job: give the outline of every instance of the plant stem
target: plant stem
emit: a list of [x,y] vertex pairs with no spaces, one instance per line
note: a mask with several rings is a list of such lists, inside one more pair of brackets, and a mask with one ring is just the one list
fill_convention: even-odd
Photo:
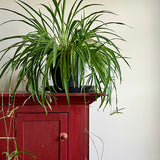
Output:
[[87,126],[87,107],[86,102],[85,91],[84,94],[84,100],[85,106],[84,104],[85,109],[84,107],[85,111],[85,160],[87,160],[87,133],[88,135]]

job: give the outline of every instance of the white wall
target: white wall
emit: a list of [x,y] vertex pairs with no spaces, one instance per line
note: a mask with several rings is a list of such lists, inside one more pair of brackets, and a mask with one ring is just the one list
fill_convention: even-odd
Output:
[[[134,28],[132,29],[125,29],[120,31],[127,41],[127,43],[121,46],[123,53],[130,57],[131,70],[123,66],[123,81],[119,88],[119,107],[126,108],[123,115],[117,115],[111,116],[107,115],[108,109],[104,113],[101,109],[98,114],[95,106],[91,108],[90,125],[90,130],[103,139],[105,147],[104,151],[103,160],[160,160],[160,103],[159,94],[160,88],[159,81],[160,79],[159,74],[160,56],[159,51],[160,47],[158,46],[160,31],[159,32],[160,24],[160,1],[156,0],[105,0],[104,2],[106,7],[118,13],[121,20]],[[92,144],[90,155],[91,160],[96,160],[96,153]],[[100,152],[102,147],[100,142],[96,140]]]
[[[159,91],[160,89],[159,81],[160,79],[159,74],[160,56],[159,51],[160,47],[158,46],[160,31],[159,32],[160,24],[160,4],[159,0],[94,0],[90,0],[90,2],[99,3],[103,3],[105,8],[113,11],[120,15],[115,19],[121,21],[122,21],[133,27],[133,29],[125,27],[124,28],[120,27],[118,31],[128,42],[120,44],[120,47],[125,56],[132,57],[129,61],[131,65],[131,69],[127,68],[127,66],[122,66],[123,70],[123,83],[118,87],[119,101],[118,107],[125,107],[124,114],[110,116],[109,114],[110,110],[108,106],[104,112],[101,110],[97,111],[98,102],[91,105],[90,114],[90,131],[103,139],[104,147],[103,160],[160,160],[160,154],[160,105]],[[5,27],[0,29],[0,38],[9,34],[26,31],[30,29],[14,24],[11,27]],[[18,9],[12,0],[0,0],[0,7],[8,7]],[[92,141],[90,144],[90,160],[98,160],[98,158]],[[101,142],[95,136],[91,135],[95,142],[98,150],[98,153],[101,154],[102,148]],[[0,11],[0,22],[11,16]],[[27,2],[35,4],[46,1],[48,0],[26,0]],[[67,0],[71,2],[72,0]],[[7,44],[3,44],[3,46]]]

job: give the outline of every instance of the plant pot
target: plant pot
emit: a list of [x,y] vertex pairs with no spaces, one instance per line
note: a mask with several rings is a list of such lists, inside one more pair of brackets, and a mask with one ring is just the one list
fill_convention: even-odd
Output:
[[94,86],[85,86],[82,90],[82,87],[75,87],[75,88],[73,87],[69,87],[69,93],[79,93],[83,92],[88,93],[94,92],[93,87]]
[[[58,68],[56,69],[51,66],[51,70],[50,68],[51,72],[53,86],[51,87],[53,92],[60,93],[64,93],[65,92],[64,88],[63,90],[62,81],[60,73],[60,67],[56,67]],[[55,74],[56,76],[56,81],[55,78]]]
[[[53,86],[51,86],[52,91],[58,93],[63,93],[66,91],[63,88],[62,81],[60,73],[60,67],[57,67],[57,69],[53,69],[53,67],[51,67],[51,71]],[[75,84],[73,81],[73,78],[71,77],[68,82],[69,92],[70,93],[79,93],[83,92],[88,93],[93,92],[93,87],[91,86],[86,86],[82,89],[81,85],[79,88],[78,85],[78,74],[76,74],[75,80]],[[54,76],[56,73],[56,80],[55,82],[55,78]]]

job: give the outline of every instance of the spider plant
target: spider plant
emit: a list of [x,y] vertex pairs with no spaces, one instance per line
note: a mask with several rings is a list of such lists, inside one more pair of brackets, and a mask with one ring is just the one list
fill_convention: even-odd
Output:
[[10,152],[12,153],[4,152],[1,154],[5,154],[7,159],[8,160],[18,160],[18,157],[21,157],[21,154],[25,153],[31,156],[36,159],[38,158],[29,152],[25,151],[18,151],[16,139],[15,141],[14,139],[15,151]]
[[[35,9],[30,5],[23,1],[19,0],[15,2],[24,9],[25,13],[21,13],[17,11],[5,8],[0,8],[0,10],[13,13],[21,18],[5,21],[2,25],[17,21],[31,27],[33,31],[23,35],[14,35],[0,39],[0,42],[11,40],[15,40],[12,44],[0,51],[1,55],[0,61],[2,61],[4,56],[12,50],[14,49],[13,56],[0,68],[0,78],[9,71],[11,71],[10,82],[12,81],[13,72],[18,69],[18,78],[12,95],[15,96],[17,90],[24,77],[27,77],[26,89],[31,93],[33,99],[37,99],[40,104],[46,108],[46,102],[50,108],[48,95],[46,95],[46,86],[49,91],[51,96],[55,98],[49,81],[52,76],[51,71],[54,70],[54,73],[59,72],[61,79],[61,86],[59,86],[56,74],[53,75],[54,82],[53,91],[55,87],[61,87],[65,91],[68,102],[69,102],[69,90],[68,81],[72,78],[74,85],[76,81],[76,75],[78,75],[78,87],[81,87],[83,92],[86,85],[93,86],[95,94],[100,93],[101,97],[101,102],[110,103],[111,105],[111,100],[112,90],[116,90],[116,86],[115,79],[117,78],[121,81],[122,79],[119,61],[123,61],[129,65],[125,58],[122,56],[118,47],[114,41],[115,39],[124,40],[115,32],[109,27],[113,24],[120,25],[125,25],[119,22],[101,21],[101,15],[114,15],[114,13],[107,10],[99,10],[88,14],[84,13],[87,8],[99,6],[102,4],[91,4],[83,5],[83,0],[75,0],[70,9],[68,15],[66,15],[66,6],[67,0],[52,0],[51,5],[40,4],[45,10],[45,12]],[[107,95],[106,100],[102,95]]]

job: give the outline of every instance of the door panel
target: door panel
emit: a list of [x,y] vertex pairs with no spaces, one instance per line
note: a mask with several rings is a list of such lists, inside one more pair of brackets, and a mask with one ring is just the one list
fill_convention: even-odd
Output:
[[[65,132],[67,136],[68,130],[67,132],[68,124],[67,120],[68,114],[66,113],[51,113],[47,115],[42,113],[38,113],[40,114],[17,114],[16,125],[16,133],[17,143],[19,147],[19,150],[25,150],[33,154],[37,157],[38,160],[67,160],[67,145],[68,141],[67,138],[60,138],[61,134]],[[33,157],[24,153],[22,160],[33,160]]]

